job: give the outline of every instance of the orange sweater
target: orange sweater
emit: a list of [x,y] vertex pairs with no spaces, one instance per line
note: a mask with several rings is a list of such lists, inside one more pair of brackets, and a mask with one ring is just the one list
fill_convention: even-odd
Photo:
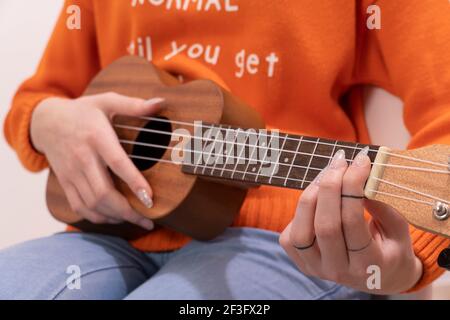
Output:
[[[41,99],[54,96],[78,97],[96,73],[114,60],[129,53],[143,56],[161,67],[189,78],[206,77],[219,82],[260,112],[270,126],[292,132],[351,141],[369,142],[363,114],[360,84],[376,84],[401,97],[405,103],[404,121],[412,136],[410,148],[436,143],[450,143],[450,5],[448,0],[425,1],[421,0],[350,0],[346,1],[322,0],[273,1],[269,0],[208,0],[200,1],[178,0],[67,0],[36,74],[21,86],[16,95],[5,124],[6,138],[28,170],[38,171],[48,167],[45,157],[34,150],[29,139],[30,114]],[[263,187],[250,192],[234,225],[282,231],[292,218],[299,195],[297,191]],[[416,289],[428,284],[443,272],[435,263],[439,252],[450,244],[449,240],[411,228],[414,249],[424,263],[424,274]],[[152,251],[176,249],[185,244],[190,239],[162,228],[132,243],[138,249]],[[366,27],[367,7],[374,3],[381,7],[381,30],[370,30]],[[81,10],[81,30],[67,28],[67,21],[71,14],[65,11],[71,5],[78,5]]]

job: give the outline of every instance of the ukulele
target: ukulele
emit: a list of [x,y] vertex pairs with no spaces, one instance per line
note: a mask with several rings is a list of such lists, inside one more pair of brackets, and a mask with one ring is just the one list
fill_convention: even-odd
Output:
[[[386,147],[267,131],[259,114],[211,80],[197,80],[182,84],[174,77],[141,58],[130,56],[119,59],[101,71],[93,80],[84,94],[91,95],[109,92],[145,99],[160,97],[165,99],[164,106],[157,116],[135,118],[118,115],[113,120],[113,126],[124,149],[154,190],[154,206],[150,209],[144,207],[123,181],[116,177],[112,177],[116,187],[127,199],[135,210],[159,225],[167,227],[199,240],[213,239],[229,226],[240,209],[249,188],[267,185],[301,190],[306,188],[323,168],[327,166],[335,152],[343,148],[346,158],[350,163],[362,148],[369,147],[368,155],[372,162],[372,168],[363,193],[366,198],[383,202],[393,207],[411,224],[426,231],[450,237],[449,203],[450,185],[449,163],[450,145],[434,145],[414,150],[392,150]],[[148,231],[128,223],[116,225],[99,225],[88,222],[71,210],[63,191],[54,173],[50,170],[47,186],[46,199],[49,210],[56,219],[83,231],[110,234],[130,240],[145,235]],[[174,161],[173,154],[182,154],[181,160]],[[227,147],[217,148],[217,144],[223,145],[226,137]],[[225,161],[208,161],[212,158]]]

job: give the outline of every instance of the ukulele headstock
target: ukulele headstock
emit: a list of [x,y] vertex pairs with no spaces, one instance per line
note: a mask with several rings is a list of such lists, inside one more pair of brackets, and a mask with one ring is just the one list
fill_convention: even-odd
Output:
[[365,188],[365,194],[367,198],[383,202],[392,206],[410,223],[418,228],[450,238],[450,157],[450,145],[433,145],[418,149],[402,151],[381,147],[373,164],[372,171]]

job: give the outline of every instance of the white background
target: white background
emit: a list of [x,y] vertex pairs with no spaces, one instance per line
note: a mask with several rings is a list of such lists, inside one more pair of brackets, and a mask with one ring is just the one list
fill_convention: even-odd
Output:
[[25,240],[42,236],[63,230],[64,226],[58,223],[51,218],[46,208],[44,194],[46,179],[46,173],[34,174],[28,172],[22,167],[13,151],[6,143],[3,133],[3,123],[15,91],[22,81],[33,74],[50,34],[58,14],[62,7],[62,0],[0,0],[0,121],[2,130],[0,136],[0,248]]

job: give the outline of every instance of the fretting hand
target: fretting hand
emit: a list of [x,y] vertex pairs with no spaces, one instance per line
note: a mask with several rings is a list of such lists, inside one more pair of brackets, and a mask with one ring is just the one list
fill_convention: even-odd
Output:
[[[370,160],[367,154],[368,149],[363,149],[349,167],[343,150],[338,151],[330,164],[301,195],[294,219],[283,232],[280,238],[280,243],[299,269],[305,274],[338,283],[362,291],[374,294],[391,294],[409,290],[420,279],[422,272],[422,264],[413,251],[407,222],[392,208],[379,202],[363,199],[363,189],[370,172]],[[379,267],[381,279],[379,288],[373,288],[367,285],[370,274],[368,270],[369,265]],[[371,213],[372,219],[368,222],[364,216],[364,206]]]

